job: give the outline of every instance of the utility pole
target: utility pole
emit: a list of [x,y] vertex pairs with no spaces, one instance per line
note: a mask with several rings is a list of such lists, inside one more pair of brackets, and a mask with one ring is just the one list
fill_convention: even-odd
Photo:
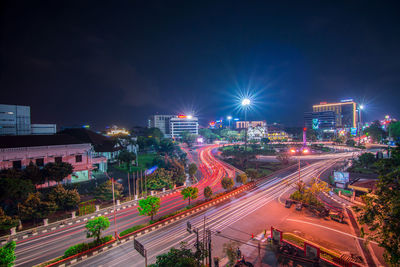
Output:
[[212,266],[212,259],[211,244],[212,244],[211,241],[211,231],[212,230],[208,229],[208,244],[209,264],[210,267]]
[[128,172],[127,176],[128,180],[128,186],[129,198],[131,201],[131,195],[130,180],[130,174],[129,176],[130,172],[130,165],[128,165]]
[[114,179],[112,178],[111,177],[112,187],[113,200],[114,218],[115,238],[118,238],[117,231],[116,216],[115,200],[114,185]]

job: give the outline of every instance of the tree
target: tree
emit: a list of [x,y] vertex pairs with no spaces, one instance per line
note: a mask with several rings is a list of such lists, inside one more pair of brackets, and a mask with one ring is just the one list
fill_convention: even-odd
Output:
[[374,154],[370,153],[363,153],[363,154],[359,156],[358,160],[360,163],[364,168],[368,168],[371,165],[376,161]]
[[69,190],[65,189],[62,185],[58,185],[50,192],[49,196],[48,196],[50,200],[56,203],[59,209],[64,210],[69,210],[73,209],[77,206],[80,201],[80,196],[77,190],[75,189]]
[[[112,186],[112,182],[113,181],[109,180],[103,183],[94,190],[94,197],[103,201],[109,201],[113,199]],[[122,197],[123,187],[120,183],[116,182],[114,182],[114,191],[115,199],[118,199]]]
[[346,141],[346,145],[350,147],[354,147],[356,143],[353,139],[349,139]]
[[49,215],[55,212],[57,208],[57,206],[54,202],[50,201],[43,201],[40,192],[35,192],[37,193],[29,193],[28,197],[27,198],[24,202],[23,204],[19,203],[18,204],[19,211],[20,213],[21,219],[27,219],[25,220],[33,219],[34,223],[36,223],[36,219],[38,218],[40,219],[45,218]]
[[194,253],[191,249],[187,247],[186,243],[182,242],[180,248],[181,249],[171,248],[169,252],[156,256],[156,263],[149,266],[152,267],[171,267],[169,266],[184,267],[199,266],[199,263],[207,252],[205,251],[198,253]]
[[16,207],[17,203],[22,201],[26,199],[29,193],[34,192],[34,187],[31,181],[22,178],[23,173],[19,171],[11,169],[1,172],[0,177],[0,202],[2,205],[6,204],[10,206]]
[[205,187],[203,193],[206,199],[210,199],[213,193],[211,188],[212,187],[209,186]]
[[192,177],[196,174],[197,170],[197,165],[195,163],[191,163],[189,166],[189,176]]
[[169,154],[173,152],[175,148],[175,146],[172,140],[170,139],[165,138],[161,140],[159,146],[158,151],[164,153]]
[[62,181],[67,177],[73,173],[73,167],[70,163],[64,162],[56,163],[50,162],[45,165],[43,170],[45,178],[46,177],[50,182],[50,180],[55,181],[58,183]]
[[87,238],[93,237],[97,243],[98,242],[100,241],[101,231],[102,231],[106,229],[110,226],[110,223],[108,217],[103,216],[99,216],[99,217],[89,220],[86,224]]
[[138,210],[140,215],[152,216],[151,217],[151,221],[153,221],[154,214],[155,215],[156,215],[160,207],[160,198],[158,197],[153,196],[149,196],[145,199],[143,199],[139,200],[139,205]]
[[18,219],[15,217],[7,216],[7,215],[1,207],[0,210],[0,230],[8,230],[12,228],[17,226],[18,224]]
[[10,267],[14,265],[14,262],[16,258],[15,253],[16,243],[15,241],[11,241],[0,248],[0,266],[5,267]]
[[196,199],[198,196],[198,188],[196,187],[185,187],[181,192],[183,199],[187,199],[188,197],[189,204],[187,205],[191,205],[190,204],[191,199]]
[[311,128],[307,128],[306,131],[306,135],[307,141],[316,141],[317,139],[317,132],[313,129]]
[[30,180],[34,185],[42,184],[45,182],[42,170],[36,165],[31,161],[28,166],[24,169],[23,174],[23,178]]
[[230,241],[229,243],[224,243],[223,246],[223,253],[225,254],[229,261],[229,266],[233,266],[233,265],[237,259],[237,254],[236,252],[239,245],[237,242]]
[[197,135],[195,134],[193,134],[187,131],[183,131],[181,135],[182,141],[186,143],[190,148],[196,140],[197,139]]
[[398,167],[396,170],[386,175],[380,176],[375,196],[369,195],[365,198],[367,204],[362,209],[359,218],[360,223],[368,226],[371,232],[367,234],[369,239],[375,240],[379,245],[385,249],[384,256],[387,262],[394,266],[400,262],[400,182],[400,170]]
[[173,159],[169,161],[168,168],[171,171],[172,175],[172,181],[177,185],[183,185],[186,179],[185,170],[183,164],[181,164],[177,159]]
[[259,176],[259,174],[257,170],[253,168],[249,168],[245,170],[246,176],[252,180],[254,180],[258,178]]
[[119,154],[118,156],[118,160],[121,162],[126,163],[127,168],[129,169],[130,164],[136,159],[136,155],[133,153],[126,150],[122,150]]
[[388,133],[389,131],[389,137],[391,137],[395,140],[399,140],[400,138],[400,121],[396,121],[398,122],[393,122],[389,124]]
[[224,177],[221,181],[221,183],[222,187],[226,190],[229,190],[233,188],[234,184],[234,183],[233,179],[228,177]]
[[242,184],[246,184],[248,179],[246,173],[239,173],[236,177],[236,182]]
[[159,168],[151,174],[147,176],[146,180],[147,188],[151,189],[152,190],[160,190],[163,188],[172,188],[173,186],[172,176],[173,176],[172,172],[167,170],[163,168]]
[[311,193],[315,195],[320,194],[318,193],[323,192],[328,193],[330,191],[329,187],[327,183],[323,181],[318,181],[318,179],[316,178],[314,178],[311,186],[309,190],[310,192]]
[[363,131],[370,137],[371,137],[372,141],[375,142],[379,143],[385,137],[385,133],[381,126],[380,122],[377,120],[376,120],[367,128]]
[[277,160],[283,165],[288,165],[290,161],[290,155],[287,153],[279,153],[276,157]]

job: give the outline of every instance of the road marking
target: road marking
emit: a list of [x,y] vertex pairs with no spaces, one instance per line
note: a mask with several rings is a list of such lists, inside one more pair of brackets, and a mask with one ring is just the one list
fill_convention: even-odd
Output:
[[[365,240],[364,238],[358,237],[348,233],[338,230],[328,227],[313,223],[300,220],[292,219],[287,219],[287,221],[299,222],[300,223],[308,224],[322,228],[337,232],[338,233],[342,233],[340,234],[346,235],[350,237],[356,238],[361,240]],[[379,244],[373,241],[370,241],[372,243],[377,244]]]

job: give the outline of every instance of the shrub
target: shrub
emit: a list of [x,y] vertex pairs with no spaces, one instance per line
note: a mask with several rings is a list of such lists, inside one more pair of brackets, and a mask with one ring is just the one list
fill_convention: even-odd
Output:
[[123,230],[120,234],[120,236],[124,236],[130,233],[134,232],[147,226],[147,224],[143,224],[141,225],[136,225],[130,228]]
[[70,247],[66,250],[64,254],[64,258],[68,258],[69,257],[80,253],[88,250],[95,247],[108,242],[111,240],[112,240],[112,235],[110,235],[99,239],[99,241],[95,241],[88,243],[82,243],[74,245]]

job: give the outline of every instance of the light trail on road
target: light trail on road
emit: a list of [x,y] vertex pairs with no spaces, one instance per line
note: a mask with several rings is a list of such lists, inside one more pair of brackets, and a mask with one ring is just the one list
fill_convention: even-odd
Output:
[[[85,229],[86,222],[82,220],[81,222],[71,225],[67,225],[63,228],[55,230],[39,235],[19,241],[17,241],[15,266],[31,266],[62,255],[67,248],[73,245],[84,242],[89,242],[90,240],[86,238]],[[198,166],[203,178],[195,185],[199,190],[199,195],[198,199],[204,199],[203,190],[206,186],[210,186],[215,194],[223,189],[220,184],[221,179],[226,176],[234,177],[235,173],[235,169],[231,166],[217,159],[213,156],[212,151],[221,145],[208,145],[197,149],[198,157],[199,161]],[[138,215],[137,206],[133,206],[116,212],[118,213],[116,218],[119,231],[126,229],[134,225],[143,224],[149,221],[150,218]],[[180,192],[175,193],[161,198],[161,206],[157,216],[162,216],[183,208],[187,205],[187,201],[182,199]],[[103,235],[113,234],[114,230],[113,223],[110,228]],[[110,213],[104,216],[111,218],[114,214]],[[188,150],[189,159],[193,160],[192,156]]]
[[[221,231],[230,225],[274,200],[285,190],[294,190],[286,184],[296,182],[298,178],[296,170],[295,172],[283,178],[274,178],[270,180],[261,182],[247,193],[221,205],[216,206],[209,209],[204,212],[194,215],[165,227],[146,234],[138,238],[148,251],[148,263],[155,262],[155,257],[160,254],[167,252],[170,248],[178,246],[181,241],[191,244],[195,241],[195,237],[186,232],[186,223],[189,219],[193,227],[199,228],[199,237],[204,233],[202,231],[204,215],[207,219],[207,227],[212,229],[213,232],[217,231]],[[123,266],[127,265],[132,266],[144,266],[144,259],[133,249],[133,242],[129,242],[77,264],[77,266]],[[332,159],[314,163],[302,168],[302,179],[306,182],[310,180],[335,164],[338,159]]]

